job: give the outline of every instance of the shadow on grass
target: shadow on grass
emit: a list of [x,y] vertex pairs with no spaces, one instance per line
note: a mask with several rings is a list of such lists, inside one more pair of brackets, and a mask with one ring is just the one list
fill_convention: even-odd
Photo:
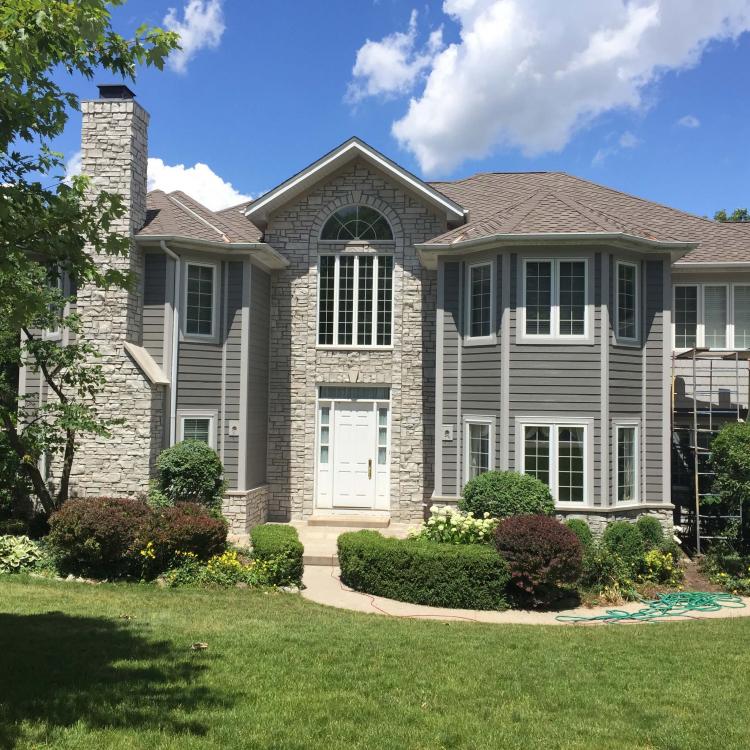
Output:
[[208,689],[196,685],[195,681],[207,667],[207,655],[176,648],[172,643],[150,639],[144,635],[142,625],[103,618],[68,616],[58,611],[33,615],[0,614],[0,749],[13,748],[23,737],[23,722],[39,726],[47,735],[78,722],[93,728],[127,728],[131,730],[156,730],[177,734],[205,735],[207,727],[190,718],[192,711],[220,704],[226,706],[226,696],[214,697]]

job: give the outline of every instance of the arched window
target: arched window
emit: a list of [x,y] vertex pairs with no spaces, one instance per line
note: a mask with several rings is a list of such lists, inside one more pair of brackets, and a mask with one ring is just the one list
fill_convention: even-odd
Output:
[[321,240],[337,240],[341,241],[364,240],[393,240],[393,235],[390,225],[382,214],[376,210],[367,206],[359,205],[345,207],[332,214],[326,222],[321,233]]

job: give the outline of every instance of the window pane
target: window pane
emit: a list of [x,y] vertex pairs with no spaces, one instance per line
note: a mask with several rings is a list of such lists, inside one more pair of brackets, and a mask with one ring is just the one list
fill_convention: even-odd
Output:
[[470,337],[490,336],[491,332],[491,265],[470,267]]
[[692,348],[696,346],[697,338],[697,308],[698,290],[697,286],[681,286],[674,289],[675,310],[675,348]]
[[365,346],[372,344],[373,287],[373,278],[374,258],[370,256],[360,256],[358,260],[359,266],[357,316],[357,344]]
[[321,407],[321,416],[320,420],[322,425],[328,425],[330,417],[330,407]]
[[585,278],[586,264],[582,261],[575,262],[560,262],[559,267],[559,299],[560,321],[560,335],[585,335]]
[[335,272],[335,256],[321,256],[319,260],[319,295],[318,324],[318,343],[322,345],[333,345],[334,327],[334,294]]
[[636,267],[631,265],[618,264],[617,315],[617,337],[633,339],[637,338],[636,323],[636,307],[637,303],[636,286]]
[[390,387],[350,386],[319,386],[319,398],[327,400],[337,399],[350,400],[356,400],[360,399],[384,401],[390,398]]
[[393,236],[390,226],[385,218],[376,210],[366,206],[347,206],[334,213],[326,222],[321,233],[321,240],[339,240],[343,241],[356,240],[392,240]]
[[338,345],[351,345],[353,336],[353,323],[354,313],[353,302],[354,280],[354,256],[339,256],[339,286],[338,309]]
[[558,430],[558,501],[563,502],[584,502],[584,427],[560,426]]
[[186,288],[187,293],[186,318],[185,329],[186,333],[194,335],[213,335],[213,288],[214,268],[210,267],[188,264]]
[[617,427],[618,438],[617,455],[618,460],[617,493],[618,501],[633,501],[636,497],[636,459],[636,427]]
[[383,427],[387,427],[388,410],[384,408],[378,409],[379,418],[378,416],[379,422],[379,426]]
[[393,256],[379,256],[378,261],[377,320],[376,344],[380,346],[390,346],[392,339],[392,290]]
[[705,346],[711,348],[726,348],[727,306],[727,287],[706,285],[703,290],[704,294],[704,314],[705,336]]
[[549,486],[550,439],[550,428],[542,426],[526,426],[524,436],[524,471],[538,479]]
[[526,335],[547,335],[551,333],[551,305],[552,283],[552,262],[527,262],[526,267],[525,295],[526,315]]
[[490,427],[486,424],[469,424],[469,477],[470,479],[489,470],[489,437]]
[[320,445],[320,464],[327,464],[329,459],[329,446],[325,445]]
[[750,286],[744,285],[734,285],[734,347],[737,348],[750,348]]
[[387,447],[378,447],[378,465],[385,465],[386,463],[387,451]]
[[210,443],[209,437],[210,435],[210,419],[204,418],[183,418],[183,440],[198,440],[206,443]]

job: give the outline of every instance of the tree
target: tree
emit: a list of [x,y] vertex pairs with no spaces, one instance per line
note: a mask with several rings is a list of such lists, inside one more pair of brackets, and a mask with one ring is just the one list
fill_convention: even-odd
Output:
[[747,208],[736,208],[729,216],[724,208],[714,213],[714,220],[723,223],[741,223],[750,222],[750,213]]
[[[51,150],[50,142],[64,130],[70,108],[78,109],[78,97],[60,87],[52,75],[61,71],[90,79],[101,70],[132,81],[138,64],[162,68],[167,55],[178,46],[178,35],[142,24],[129,40],[112,30],[110,8],[124,4],[122,0],[4,0],[0,5],[0,268],[0,431],[4,442],[10,446],[47,514],[67,500],[77,438],[82,433],[107,434],[112,423],[98,417],[94,398],[104,384],[93,346],[83,341],[64,346],[37,332],[68,329],[75,333],[81,327],[77,315],[66,314],[66,297],[58,280],[69,277],[77,288],[88,283],[99,287],[126,286],[132,281],[122,271],[98,265],[94,257],[127,255],[130,240],[112,230],[113,222],[124,214],[121,197],[105,192],[96,194],[85,176],[63,182],[63,156]],[[23,363],[39,373],[53,397],[43,406],[19,395],[15,381],[18,367]],[[43,454],[61,458],[60,482],[53,496],[38,466]]]

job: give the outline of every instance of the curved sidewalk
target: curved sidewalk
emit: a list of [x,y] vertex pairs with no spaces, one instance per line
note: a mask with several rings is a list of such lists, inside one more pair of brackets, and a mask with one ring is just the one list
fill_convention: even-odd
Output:
[[[635,612],[644,606],[638,602],[631,602],[623,605],[591,608],[584,607],[558,612],[543,612],[519,610],[511,610],[500,612],[439,608],[405,603],[353,591],[339,581],[339,568],[319,565],[305,567],[303,597],[319,604],[365,613],[407,618],[504,624],[564,625],[555,619],[559,615],[577,615],[589,617],[604,614],[609,608]],[[740,609],[725,608],[715,612],[701,613],[688,617],[664,618],[670,621],[683,621],[713,618],[750,617],[750,597],[742,599],[746,606]],[[593,623],[577,623],[583,625]]]

